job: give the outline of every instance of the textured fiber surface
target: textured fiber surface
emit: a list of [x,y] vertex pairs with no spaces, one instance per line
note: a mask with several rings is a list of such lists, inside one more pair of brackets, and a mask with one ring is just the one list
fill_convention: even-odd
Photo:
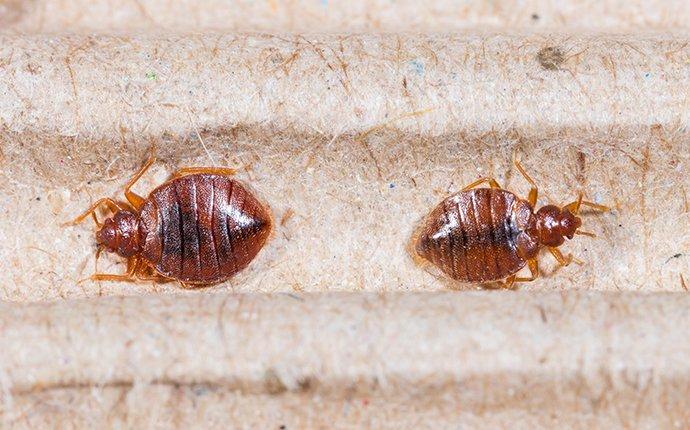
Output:
[[[366,1],[0,0],[0,285],[0,428],[529,428],[690,428],[687,283],[690,279],[690,3],[683,0]],[[239,168],[238,177],[270,206],[277,227],[264,250],[247,270],[222,286],[185,292],[175,285],[78,282],[95,271],[93,226],[59,227],[101,196],[116,197],[155,144],[159,160],[135,188],[144,195],[181,166],[219,165]],[[539,281],[519,286],[525,292],[469,291],[412,260],[407,247],[420,221],[440,200],[480,176],[489,175],[524,197],[528,185],[510,165],[515,153],[541,186],[540,203],[566,203],[582,190],[591,199],[614,207],[609,214],[584,213],[585,228],[600,235],[595,239],[580,237],[562,247],[585,262],[558,270],[546,254]],[[125,270],[118,257],[103,255],[98,269],[115,273]]]
[[[59,227],[100,196],[121,196],[121,187],[145,159],[148,148],[155,143],[161,161],[137,187],[144,195],[178,166],[219,164],[240,168],[239,176],[270,206],[277,223],[274,236],[250,268],[220,288],[238,291],[415,290],[463,288],[414,263],[406,248],[419,222],[441,199],[482,175],[489,175],[524,197],[528,186],[510,164],[515,151],[542,188],[540,203],[568,203],[582,190],[591,199],[615,208],[608,214],[585,214],[584,227],[599,234],[597,239],[578,237],[563,248],[585,262],[555,272],[552,258],[544,256],[542,279],[521,288],[529,289],[656,290],[683,291],[681,276],[690,264],[688,190],[690,183],[688,84],[690,72],[688,39],[668,36],[398,36],[226,36],[154,37],[4,36],[0,42],[0,101],[3,215],[0,230],[8,239],[0,251],[7,275],[0,290],[4,299],[23,300],[177,290],[177,285],[76,283],[94,272],[93,223],[67,229]],[[102,270],[123,272],[119,258],[103,258]]]
[[508,1],[486,0],[440,0],[424,2],[413,0],[258,0],[205,0],[201,2],[190,0],[36,0],[29,1],[5,0],[0,2],[0,21],[12,30],[38,32],[80,31],[84,32],[167,31],[219,31],[308,32],[338,32],[342,33],[370,31],[391,32],[433,32],[482,28],[518,28],[528,30],[561,30],[565,27],[614,31],[648,29],[664,30],[687,28],[690,21],[690,4],[683,0],[514,0]]
[[[31,424],[33,416],[83,423],[84,413],[93,420],[92,427],[120,422],[161,426],[190,423],[219,425],[232,418],[238,425],[299,428],[337,423],[342,427],[359,424],[397,428],[407,419],[429,428],[476,424],[484,418],[497,425],[529,415],[524,423],[552,427],[604,424],[654,428],[654,424],[689,426],[687,393],[690,347],[688,297],[672,294],[524,294],[490,292],[457,294],[449,293],[278,295],[200,295],[196,297],[107,298],[51,304],[2,305],[0,316],[2,363],[0,384],[5,424]],[[149,395],[161,400],[155,406],[145,400]],[[48,403],[55,406],[42,414]]]

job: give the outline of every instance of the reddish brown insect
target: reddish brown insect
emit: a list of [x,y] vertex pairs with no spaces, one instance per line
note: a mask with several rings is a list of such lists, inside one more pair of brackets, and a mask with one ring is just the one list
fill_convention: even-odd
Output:
[[[270,214],[241,183],[231,178],[235,171],[227,168],[184,168],[177,171],[164,183],[144,198],[130,190],[155,160],[153,155],[126,185],[124,192],[127,202],[119,202],[109,198],[101,199],[69,224],[77,224],[91,214],[97,226],[96,241],[99,247],[97,254],[104,248],[128,259],[126,274],[94,274],[90,279],[118,281],[153,280],[163,282],[177,280],[184,286],[199,286],[222,282],[244,268],[253,260],[268,238],[272,225]],[[103,204],[114,214],[102,223],[98,221],[95,212]]]
[[[453,279],[470,283],[484,283],[505,280],[501,285],[505,288],[511,288],[515,282],[533,281],[538,275],[537,254],[542,247],[546,247],[561,265],[566,266],[572,261],[572,256],[564,257],[557,247],[563,244],[566,238],[571,239],[577,234],[595,236],[591,233],[580,231],[581,221],[578,215],[580,207],[584,205],[603,211],[609,211],[608,207],[582,200],[582,192],[575,201],[560,208],[553,205],[543,206],[535,213],[538,191],[535,183],[525,171],[519,162],[515,161],[515,166],[530,184],[531,188],[527,200],[522,200],[512,193],[501,188],[494,178],[482,178],[472,183],[459,192],[443,200],[428,216],[414,246],[417,254],[439,268]],[[516,273],[526,265],[530,268],[531,277],[517,277]],[[475,188],[484,183],[489,183],[490,188]]]

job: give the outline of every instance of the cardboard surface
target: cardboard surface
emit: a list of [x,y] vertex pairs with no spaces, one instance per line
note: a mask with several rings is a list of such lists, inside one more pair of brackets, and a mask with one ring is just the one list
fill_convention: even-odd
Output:
[[[0,427],[5,428],[503,428],[689,428],[687,283],[690,278],[690,117],[690,4],[686,1],[358,1],[224,1],[0,0],[0,300]],[[269,205],[277,223],[274,235],[254,263],[225,285],[185,292],[176,285],[78,282],[95,271],[93,226],[59,227],[101,196],[115,197],[155,144],[159,160],[135,189],[144,195],[179,167],[215,164],[240,168],[238,177]],[[543,256],[540,280],[519,286],[523,292],[473,292],[415,263],[406,248],[419,222],[440,200],[481,176],[489,175],[524,197],[528,186],[510,165],[515,152],[540,186],[540,204],[568,202],[583,190],[588,198],[615,208],[609,215],[584,214],[584,226],[599,238],[580,237],[562,247],[586,263],[556,270],[549,255]],[[121,258],[103,255],[98,268],[121,273]]]
[[[689,164],[688,39],[671,36],[416,36],[388,35],[330,36],[201,35],[180,37],[42,36],[3,36],[0,45],[0,103],[2,166],[0,232],[9,238],[0,250],[5,273],[0,292],[6,300],[31,300],[180,290],[176,285],[77,282],[94,272],[94,226],[90,221],[73,228],[60,227],[102,196],[122,198],[122,186],[143,162],[150,147],[155,144],[160,161],[135,189],[145,195],[180,166],[220,165],[239,168],[238,177],[270,206],[276,221],[275,234],[248,270],[214,289],[247,292],[344,290],[394,291],[476,288],[459,285],[414,262],[407,247],[422,218],[441,200],[481,176],[493,176],[508,189],[524,197],[529,186],[510,164],[516,153],[541,187],[540,204],[566,204],[582,190],[589,199],[615,208],[610,214],[584,213],[584,228],[599,235],[596,239],[577,237],[562,248],[585,262],[556,271],[552,257],[542,257],[542,277],[522,289],[685,291],[681,279],[690,264]],[[99,268],[107,272],[124,272],[121,257],[105,256]]]
[[629,31],[652,30],[663,31],[687,29],[690,21],[690,4],[683,0],[521,0],[517,1],[479,0],[458,1],[444,0],[421,2],[414,0],[289,0],[285,1],[277,0],[205,0],[201,2],[190,0],[35,0],[29,1],[5,0],[0,3],[0,23],[15,31],[52,33],[65,31],[92,32],[220,32],[224,31],[239,32],[307,33],[322,32],[350,33],[373,32],[439,32],[512,28],[527,31],[574,31]]
[[0,385],[6,423],[27,426],[41,418],[96,426],[126,424],[130,426],[224,426],[276,428],[357,427],[413,427],[504,426],[513,421],[544,428],[607,425],[652,428],[690,425],[687,394],[690,347],[688,296],[676,294],[523,294],[510,292],[446,293],[259,295],[199,295],[191,297],[106,298],[48,304],[2,305],[0,317],[2,361]]

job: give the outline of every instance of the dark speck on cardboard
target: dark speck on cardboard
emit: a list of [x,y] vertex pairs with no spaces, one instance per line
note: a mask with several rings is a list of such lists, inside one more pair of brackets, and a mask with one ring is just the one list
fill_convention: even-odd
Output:
[[556,47],[549,46],[541,49],[537,54],[536,58],[542,67],[546,70],[554,71],[559,70],[560,66],[565,60],[565,56],[563,52],[560,48]]
[[665,264],[672,260],[672,259],[676,259],[684,256],[683,255],[682,253],[677,253],[669,257],[665,262]]

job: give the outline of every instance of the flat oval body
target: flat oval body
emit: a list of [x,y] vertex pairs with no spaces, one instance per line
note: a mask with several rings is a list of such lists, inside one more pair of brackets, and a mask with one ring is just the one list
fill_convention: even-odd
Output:
[[478,283],[503,279],[520,270],[526,263],[516,252],[515,240],[521,230],[518,226],[519,221],[513,214],[521,201],[513,193],[500,189],[476,188],[452,195],[440,203],[427,217],[422,231],[415,245],[416,252],[422,257],[435,265],[452,278],[460,281]]
[[174,179],[165,183],[151,192],[140,211],[140,233],[144,243],[141,256],[150,262],[161,275],[191,284],[210,284],[224,281],[248,265],[263,246],[271,231],[271,219],[267,210],[240,183],[229,176],[216,174],[193,174]]

